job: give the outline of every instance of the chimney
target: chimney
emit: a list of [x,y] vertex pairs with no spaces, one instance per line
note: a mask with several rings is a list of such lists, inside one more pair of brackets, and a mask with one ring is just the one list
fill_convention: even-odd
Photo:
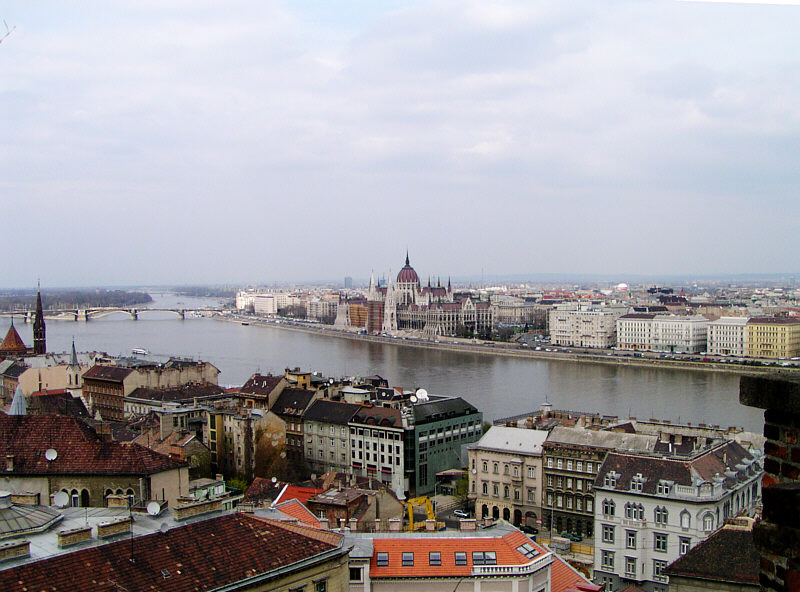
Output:
[[9,472],[13,472],[14,468],[14,455],[12,454],[7,454],[6,457],[6,471]]

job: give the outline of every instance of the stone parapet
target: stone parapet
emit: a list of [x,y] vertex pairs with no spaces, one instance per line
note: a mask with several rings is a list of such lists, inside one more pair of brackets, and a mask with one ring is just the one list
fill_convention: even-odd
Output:
[[220,500],[203,500],[205,501],[178,505],[173,510],[174,519],[178,521],[186,519],[190,517],[202,514],[221,510],[221,504]]
[[98,533],[98,537],[102,539],[119,534],[126,533],[130,533],[132,528],[132,517],[125,517],[120,519],[101,523],[97,525]]
[[57,536],[57,540],[59,548],[65,547],[91,540],[92,536],[92,526],[86,526],[77,528],[59,531]]
[[28,540],[19,540],[0,544],[0,562],[5,560],[30,556],[30,544]]

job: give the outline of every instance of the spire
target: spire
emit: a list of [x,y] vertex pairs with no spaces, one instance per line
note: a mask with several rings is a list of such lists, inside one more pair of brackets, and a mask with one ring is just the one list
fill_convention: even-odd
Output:
[[450,278],[448,275],[447,291],[450,292],[452,291]]
[[40,283],[37,287],[37,292],[36,309],[33,327],[33,334],[34,340],[33,351],[34,355],[41,355],[46,353],[46,332],[41,295]]
[[75,367],[79,366],[75,345],[74,338],[73,336],[72,345],[71,355],[70,362],[70,366]]
[[405,262],[405,265],[408,266],[410,265],[408,249],[407,250],[406,258]]
[[24,395],[23,395],[21,387],[18,385],[16,388],[15,392],[9,411],[9,415],[27,415],[27,401]]

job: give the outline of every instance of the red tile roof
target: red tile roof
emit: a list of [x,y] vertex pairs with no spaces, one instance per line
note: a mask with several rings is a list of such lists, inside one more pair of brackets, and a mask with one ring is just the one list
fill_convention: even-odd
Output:
[[0,347],[0,352],[5,353],[27,353],[27,348],[12,323]]
[[[452,577],[471,577],[473,566],[473,552],[492,551],[496,553],[497,565],[508,566],[519,566],[528,564],[533,560],[516,549],[527,543],[541,554],[549,552],[534,543],[523,534],[517,531],[501,537],[482,537],[478,532],[474,538],[455,537],[451,538],[429,537],[377,538],[373,539],[373,555],[370,562],[370,576],[375,579],[379,578]],[[402,566],[402,556],[404,552],[414,552],[414,566]],[[440,552],[441,565],[430,565],[429,552]],[[466,552],[466,565],[455,565],[455,552]],[[388,566],[377,566],[377,553],[388,553]]]
[[570,566],[561,558],[554,554],[554,561],[551,565],[551,583],[550,592],[598,592],[603,589],[602,586],[595,585],[576,570]]
[[243,514],[228,514],[158,533],[103,545],[74,552],[0,571],[0,589],[6,592],[42,590],[53,592],[126,590],[130,592],[165,590],[172,592],[194,592],[214,589],[274,571],[336,550],[339,546],[339,535],[279,523]]
[[[64,416],[16,416],[0,415],[0,458],[13,454],[13,471],[7,472],[8,475],[50,475],[55,474],[90,475],[95,474],[118,475],[148,475],[187,466],[185,462],[177,461],[136,444],[112,441],[102,442],[95,431],[77,418]],[[47,461],[44,454],[50,448],[56,449],[58,455],[55,460]]]
[[320,528],[320,522],[301,502],[296,499],[292,499],[274,506],[279,510],[285,514],[297,520],[306,525],[316,528]]
[[306,504],[310,498],[323,492],[323,489],[307,487],[302,487],[293,485],[289,485],[278,499],[275,500],[276,504],[287,500],[296,499],[303,504]]

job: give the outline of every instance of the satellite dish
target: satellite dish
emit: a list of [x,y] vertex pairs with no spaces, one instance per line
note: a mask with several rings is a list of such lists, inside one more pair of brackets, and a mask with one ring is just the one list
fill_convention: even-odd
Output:
[[54,495],[54,504],[59,507],[66,507],[69,503],[69,496],[65,491],[60,491]]
[[152,501],[147,504],[146,510],[147,508],[147,513],[151,516],[157,516],[161,511],[160,504],[156,501]]
[[52,448],[48,448],[45,452],[45,457],[47,461],[52,461],[56,459],[58,455],[58,454],[56,450]]
[[410,400],[412,403],[416,403],[418,400],[417,396],[413,395],[410,396]]
[[419,401],[428,400],[428,392],[423,388],[421,388],[416,391],[416,395]]
[[162,522],[159,528],[159,531],[163,534],[165,534],[169,529],[169,524],[166,522]]
[[271,481],[274,485],[277,481],[277,479],[274,475],[271,479]]

